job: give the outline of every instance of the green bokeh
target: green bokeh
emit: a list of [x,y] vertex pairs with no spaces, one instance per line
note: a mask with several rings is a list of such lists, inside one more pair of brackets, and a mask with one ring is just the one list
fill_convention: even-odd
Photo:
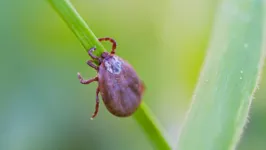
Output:
[[[139,149],[148,150],[152,148],[138,124],[131,118],[122,119],[112,116],[101,103],[99,116],[91,122],[90,117],[94,109],[96,83],[86,86],[79,84],[76,73],[81,72],[83,76],[89,78],[95,76],[95,71],[89,68],[85,63],[89,58],[77,39],[57,14],[46,1],[14,0],[0,0],[0,43],[1,47],[0,60],[1,73],[0,100],[0,150],[30,150],[45,149],[54,150],[125,149],[134,150]],[[150,0],[146,1],[137,0],[133,1],[81,0],[72,0],[74,5],[98,37],[110,36],[115,38],[118,43],[117,53],[132,64],[144,81],[147,88],[144,98],[146,102],[165,127],[170,143],[174,146],[184,116],[189,106],[190,101],[204,57],[205,51],[208,43],[216,8],[217,2],[212,0],[186,1],[154,1]],[[260,88],[256,95],[250,114],[250,120],[239,146],[238,150],[265,150],[266,144],[266,122],[265,117],[266,109],[266,78],[263,77]],[[107,42],[106,47],[110,48]]]

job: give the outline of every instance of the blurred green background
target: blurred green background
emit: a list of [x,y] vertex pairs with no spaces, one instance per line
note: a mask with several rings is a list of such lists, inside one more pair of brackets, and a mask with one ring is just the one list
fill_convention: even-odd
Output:
[[[91,122],[90,117],[94,110],[96,82],[86,86],[79,83],[76,73],[81,72],[84,77],[89,78],[95,76],[96,72],[87,66],[86,62],[89,58],[80,43],[58,15],[45,0],[38,1],[26,0],[22,1],[16,0],[0,0],[0,7],[1,20],[0,25],[0,41],[1,45],[0,62],[1,69],[0,78],[1,82],[0,91],[0,150],[90,150],[94,149],[131,150],[148,150],[153,149],[144,133],[132,117],[120,119],[111,115],[101,102],[100,111],[97,118]],[[144,81],[147,88],[144,99],[161,122],[171,144],[175,146],[180,127],[190,103],[191,98],[205,55],[215,16],[218,1],[208,0],[188,1],[174,0],[150,0],[144,1],[140,0],[128,1],[116,0],[72,0],[73,4],[98,37],[110,36],[116,39],[118,43],[117,54],[131,63]],[[266,150],[266,92],[266,72],[264,71],[263,78],[252,105],[248,124],[237,150]],[[111,44],[105,43],[106,48],[110,48]]]

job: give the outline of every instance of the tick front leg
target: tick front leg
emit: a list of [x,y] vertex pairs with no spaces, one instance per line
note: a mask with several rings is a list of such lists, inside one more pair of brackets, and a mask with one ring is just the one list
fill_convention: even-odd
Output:
[[112,38],[108,37],[103,37],[105,38],[101,38],[97,39],[101,42],[102,41],[110,41],[113,45],[112,44],[112,49],[111,54],[115,54],[116,47],[117,45],[116,41]]
[[93,61],[94,60],[88,60],[87,63],[88,65],[98,71],[99,67],[94,64]]
[[97,77],[90,79],[87,80],[83,79],[83,78],[80,74],[79,72],[78,75],[78,79],[79,79],[81,84],[89,84],[94,81],[98,81],[98,77]]
[[89,49],[88,53],[91,58],[94,59],[98,60],[100,63],[101,59],[101,58],[94,55],[93,52],[95,49],[96,51],[96,47],[93,47]]
[[96,92],[96,101],[95,110],[91,118],[92,120],[97,116],[99,108],[99,94],[100,90],[98,85]]

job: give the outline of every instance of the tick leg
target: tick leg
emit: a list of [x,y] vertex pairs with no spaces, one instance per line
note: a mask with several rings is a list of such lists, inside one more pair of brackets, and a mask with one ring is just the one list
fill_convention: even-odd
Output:
[[90,48],[88,52],[89,56],[93,59],[95,59],[99,61],[100,59],[100,58],[94,55],[93,52],[95,49],[96,51],[96,47],[91,47],[93,48]]
[[79,72],[78,75],[78,79],[79,79],[81,84],[89,84],[94,81],[98,81],[98,77],[97,77],[90,79],[87,80],[83,79],[83,78],[80,74]]
[[115,54],[116,47],[117,45],[116,41],[112,38],[108,37],[103,37],[105,38],[101,38],[97,39],[101,42],[102,41],[110,41],[113,45],[112,44],[112,49],[111,54]]
[[87,63],[88,65],[98,71],[98,66],[96,66],[93,62],[93,60],[88,60]]
[[98,85],[96,92],[96,101],[95,110],[91,118],[92,119],[96,117],[98,113],[99,107],[99,95],[98,97],[100,90]]

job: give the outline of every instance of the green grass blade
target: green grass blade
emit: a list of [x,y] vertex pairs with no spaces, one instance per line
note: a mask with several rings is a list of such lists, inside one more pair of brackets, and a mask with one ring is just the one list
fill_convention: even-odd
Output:
[[84,47],[87,52],[91,47],[92,47],[96,46],[97,50],[98,51],[94,51],[94,54],[98,56],[100,56],[101,53],[105,51],[104,47],[103,46],[98,40],[97,38],[89,27],[86,23],[78,13],[69,0],[48,0],[52,6],[58,13],[72,31],[77,37],[81,43]]
[[[95,55],[100,56],[103,51],[105,51],[103,45],[99,42],[97,38],[92,31],[78,13],[72,5],[69,0],[48,0],[53,7],[59,14],[62,17],[69,27],[75,34],[86,50],[88,51],[88,49],[94,46],[98,47],[96,52],[95,50]],[[143,130],[151,142],[155,149],[159,149],[168,150],[170,149],[170,147],[163,135],[162,131],[163,131],[160,125],[154,116],[149,110],[147,106],[143,101],[142,104],[138,110],[134,115],[135,120],[139,123],[139,125]]]
[[134,115],[135,120],[140,124],[141,124],[141,128],[147,133],[150,133],[146,135],[152,142],[153,140],[153,147],[159,150],[169,150],[171,149],[166,139],[162,134],[163,134],[163,131],[161,126],[157,119],[154,116],[147,105],[144,103],[142,103],[141,108],[137,110],[137,111]]
[[214,30],[205,61],[204,66],[195,91],[192,104],[183,127],[179,136],[178,146],[178,150],[231,150],[235,149],[243,131],[244,126],[247,121],[250,105],[259,80],[259,76],[261,71],[264,58],[264,51],[262,47],[263,43],[263,33],[264,19],[263,8],[265,5],[262,0],[222,0],[216,18]]

